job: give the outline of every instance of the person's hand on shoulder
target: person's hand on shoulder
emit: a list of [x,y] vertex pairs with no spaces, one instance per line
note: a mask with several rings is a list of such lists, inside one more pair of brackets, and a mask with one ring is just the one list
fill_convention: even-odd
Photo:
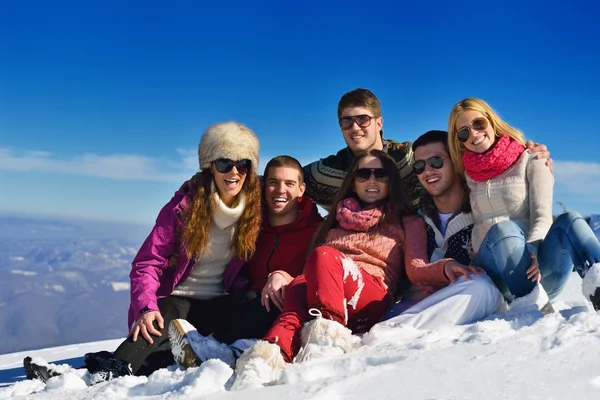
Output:
[[127,336],[132,336],[132,341],[136,341],[140,333],[146,339],[149,344],[153,343],[152,337],[149,335],[160,336],[161,332],[154,327],[153,321],[156,321],[159,329],[164,329],[164,320],[160,312],[156,311],[150,311],[145,313],[139,318],[135,321],[134,325]]
[[552,160],[550,157],[550,153],[546,146],[542,144],[535,143],[529,139],[526,143],[526,149],[531,153],[540,153],[535,157],[538,159],[546,159],[546,165],[552,173]]

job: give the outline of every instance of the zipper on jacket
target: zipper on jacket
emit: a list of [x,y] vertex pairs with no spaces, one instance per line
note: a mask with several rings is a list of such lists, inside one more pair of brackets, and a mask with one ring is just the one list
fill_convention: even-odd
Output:
[[268,273],[272,272],[270,269],[270,262],[272,257],[278,246],[280,234],[277,234],[275,238],[275,240],[272,251],[268,258],[266,265]]

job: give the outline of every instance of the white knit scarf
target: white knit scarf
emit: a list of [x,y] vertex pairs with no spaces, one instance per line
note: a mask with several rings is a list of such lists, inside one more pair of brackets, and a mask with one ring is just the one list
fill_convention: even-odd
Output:
[[212,218],[219,229],[224,229],[236,223],[243,213],[246,203],[246,196],[242,191],[238,194],[232,208],[228,207],[222,200],[220,197],[213,181],[211,184],[212,196],[217,205]]

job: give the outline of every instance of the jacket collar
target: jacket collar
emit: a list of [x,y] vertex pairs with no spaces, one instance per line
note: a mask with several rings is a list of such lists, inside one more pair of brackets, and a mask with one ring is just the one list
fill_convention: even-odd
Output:
[[274,227],[270,225],[266,206],[263,207],[263,222],[262,229],[267,231],[278,232],[284,232],[293,229],[298,229],[306,226],[310,226],[317,223],[320,223],[323,219],[320,215],[316,205],[310,197],[299,197],[297,200],[297,205],[299,212],[295,220],[291,223]]
[[[432,197],[428,192],[424,191],[420,199],[419,207],[422,213],[428,217],[434,222],[435,226],[439,229],[441,224],[439,214]],[[465,196],[462,204],[460,208],[453,213],[449,220],[450,221],[459,214],[464,213],[470,213],[471,211],[470,198],[469,194],[471,194],[467,186],[465,192]]]

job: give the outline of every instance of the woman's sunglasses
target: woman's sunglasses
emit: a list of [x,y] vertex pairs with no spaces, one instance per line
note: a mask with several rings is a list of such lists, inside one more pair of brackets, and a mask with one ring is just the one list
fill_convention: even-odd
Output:
[[419,175],[425,171],[426,164],[435,169],[440,169],[443,167],[445,158],[437,156],[433,156],[425,160],[419,160],[415,161],[412,168],[415,174]]
[[339,119],[339,124],[342,130],[348,129],[352,126],[355,121],[359,127],[364,128],[370,126],[371,120],[378,117],[363,114],[361,115],[353,116],[349,116],[343,117]]
[[470,125],[465,126],[461,128],[456,132],[456,136],[458,140],[464,143],[469,139],[471,129],[477,131],[481,131],[487,129],[489,124],[487,119],[483,117],[478,117],[473,120]]
[[215,167],[218,172],[223,173],[229,173],[233,168],[235,166],[238,172],[243,175],[247,174],[251,166],[251,162],[249,159],[245,159],[234,161],[230,159],[225,158],[221,158],[214,161]]
[[358,168],[355,173],[355,178],[357,182],[365,182],[369,180],[373,175],[376,180],[382,183],[388,183],[389,179],[390,174],[389,174],[388,170],[381,168]]

